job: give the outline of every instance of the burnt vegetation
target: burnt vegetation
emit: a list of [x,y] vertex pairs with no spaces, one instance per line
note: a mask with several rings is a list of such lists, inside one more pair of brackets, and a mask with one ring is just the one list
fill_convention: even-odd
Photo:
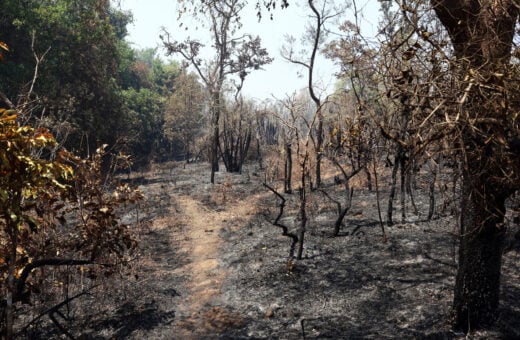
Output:
[[[260,102],[244,95],[243,85],[274,60],[260,38],[244,30],[248,6],[256,8],[257,17],[282,17],[292,10],[292,1],[260,1],[250,4],[243,0],[177,1],[181,30],[194,23],[209,35],[209,43],[193,39],[177,40],[176,32],[161,31],[162,45],[172,61],[164,62],[157,49],[136,50],[125,39],[132,16],[110,1],[7,1],[1,5],[5,18],[0,19],[0,338],[66,338],[339,338],[520,338],[520,270],[520,67],[518,49],[520,6],[513,0],[485,1],[469,0],[379,1],[378,33],[369,37],[362,26],[366,14],[356,1],[308,0],[302,6],[308,20],[303,37],[286,37],[280,58],[300,68],[307,85],[299,91]],[[324,90],[317,78],[320,56],[332,60],[337,67],[334,89]]]

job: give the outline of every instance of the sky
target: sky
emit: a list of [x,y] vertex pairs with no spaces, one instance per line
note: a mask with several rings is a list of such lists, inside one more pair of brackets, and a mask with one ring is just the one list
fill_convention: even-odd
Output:
[[[298,43],[305,30],[305,24],[310,21],[309,10],[303,0],[292,0],[288,9],[275,11],[273,20],[269,20],[269,15],[264,12],[264,17],[259,23],[254,6],[254,0],[244,9],[242,21],[244,25],[242,32],[260,36],[263,45],[274,59],[273,63],[264,66],[264,70],[253,71],[246,79],[243,90],[245,96],[259,101],[276,98],[281,99],[307,86],[307,74],[302,67],[290,64],[279,55],[285,40],[284,35],[293,35]],[[165,54],[159,37],[163,26],[169,31],[173,39],[182,40],[189,36],[203,41],[209,34],[207,30],[203,28],[187,30],[179,28],[178,15],[176,11],[176,0],[120,0],[121,9],[130,10],[133,14],[134,22],[128,25],[129,36],[127,40],[132,43],[134,48],[159,47],[160,54]],[[316,65],[317,70],[314,77],[318,91],[323,98],[332,92],[336,82],[334,74],[339,68],[329,60],[319,56]],[[377,1],[358,1],[358,9],[363,8],[364,17],[360,19],[362,28],[369,35],[373,35],[376,30],[378,8]],[[346,19],[352,19],[352,11],[348,11],[342,16]],[[179,57],[174,58],[180,61]]]

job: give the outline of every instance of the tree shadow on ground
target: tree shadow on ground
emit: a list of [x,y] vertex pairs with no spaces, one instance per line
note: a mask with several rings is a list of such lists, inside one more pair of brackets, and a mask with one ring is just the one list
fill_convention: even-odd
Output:
[[[18,339],[47,339],[68,338],[71,336],[78,339],[106,339],[101,334],[109,335],[108,338],[113,339],[126,339],[130,337],[133,332],[141,330],[145,331],[154,329],[156,327],[167,325],[173,323],[175,316],[175,311],[160,311],[156,303],[154,302],[141,306],[128,302],[117,308],[116,312],[109,316],[104,313],[98,313],[85,318],[86,323],[81,326],[81,322],[77,324],[65,326],[69,334],[67,338],[55,325],[50,322],[45,322],[44,319],[33,327],[27,328],[24,332],[17,335]],[[74,323],[74,319],[68,320]]]
[[[116,312],[110,317],[100,321],[92,325],[93,333],[98,334],[103,333],[104,330],[115,330],[110,339],[127,339],[134,332],[139,330],[148,331],[152,330],[156,327],[171,324],[175,318],[175,311],[160,311],[156,302],[147,303],[143,306],[139,306],[131,302],[127,302],[118,308]],[[90,339],[89,334],[83,334],[82,336]]]

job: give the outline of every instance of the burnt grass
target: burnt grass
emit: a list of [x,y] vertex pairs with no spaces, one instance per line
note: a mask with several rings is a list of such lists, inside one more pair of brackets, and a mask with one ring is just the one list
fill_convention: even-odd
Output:
[[[457,263],[456,209],[451,205],[441,211],[441,198],[432,221],[426,221],[428,206],[427,185],[419,184],[414,196],[419,215],[415,214],[408,200],[406,221],[402,221],[398,194],[394,203],[394,226],[384,225],[389,239],[384,243],[378,216],[376,193],[359,184],[354,193],[353,203],[338,237],[331,237],[336,214],[334,204],[316,191],[309,199],[310,216],[304,246],[304,259],[290,262],[288,257],[290,242],[272,222],[278,211],[278,199],[262,186],[263,174],[253,165],[240,174],[217,173],[217,187],[228,182],[227,202],[223,204],[215,199],[215,188],[209,184],[208,164],[191,164],[186,166],[163,165],[151,172],[140,176],[140,186],[147,197],[139,212],[140,221],[149,222],[162,218],[169,221],[164,229],[144,228],[140,233],[141,258],[127,275],[76,301],[72,321],[66,323],[71,335],[86,339],[181,339],[186,337],[186,316],[179,312],[182,297],[190,294],[190,277],[177,270],[188,263],[190,255],[178,245],[186,233],[190,223],[177,218],[182,213],[175,201],[176,195],[185,195],[198,200],[210,211],[224,212],[238,202],[246,202],[255,195],[256,215],[232,218],[215,236],[221,240],[218,259],[220,268],[226,271],[219,293],[193,314],[207,319],[207,327],[192,328],[191,339],[460,339],[466,336],[450,329],[450,312]],[[501,303],[495,326],[490,330],[474,332],[468,337],[478,339],[520,339],[520,254],[518,247],[504,254]],[[27,338],[65,338],[47,318],[42,319],[20,335]],[[298,194],[286,195],[288,202],[283,221],[294,232],[300,223],[296,217]],[[324,181],[332,196],[342,198],[342,186],[334,186],[332,177]],[[386,186],[380,188],[382,215],[386,216],[388,190]],[[124,218],[133,219],[138,212],[131,210]],[[511,222],[510,229],[519,228]]]

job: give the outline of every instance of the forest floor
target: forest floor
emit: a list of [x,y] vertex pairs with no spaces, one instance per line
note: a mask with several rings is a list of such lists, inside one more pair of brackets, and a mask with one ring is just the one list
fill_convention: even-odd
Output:
[[[141,232],[139,263],[134,265],[135,275],[121,288],[117,298],[91,302],[102,306],[81,325],[82,338],[141,339],[329,339],[456,339],[465,337],[450,330],[449,322],[456,266],[456,218],[449,213],[435,215],[434,220],[426,221],[428,197],[417,191],[416,204],[420,215],[409,212],[406,221],[386,228],[388,240],[384,243],[378,217],[376,193],[360,187],[354,191],[353,205],[345,219],[343,229],[338,237],[331,237],[333,224],[336,217],[335,206],[321,194],[313,194],[309,200],[310,217],[304,245],[304,259],[288,262],[290,239],[281,235],[281,229],[272,224],[278,212],[279,200],[263,186],[264,175],[252,166],[240,174],[217,173],[215,186],[210,184],[208,164],[162,164],[147,173],[132,175],[146,196],[138,218],[149,223]],[[520,338],[520,252],[514,249],[504,255],[501,306],[495,329],[474,333],[473,338]],[[297,194],[287,195],[287,213],[282,221],[293,230],[297,229]],[[342,197],[342,186],[334,186],[330,176],[324,181],[332,195]],[[381,188],[381,208],[386,216],[387,189]],[[401,221],[400,208],[396,201],[395,221]],[[127,213],[126,219],[136,218],[137,212]]]

